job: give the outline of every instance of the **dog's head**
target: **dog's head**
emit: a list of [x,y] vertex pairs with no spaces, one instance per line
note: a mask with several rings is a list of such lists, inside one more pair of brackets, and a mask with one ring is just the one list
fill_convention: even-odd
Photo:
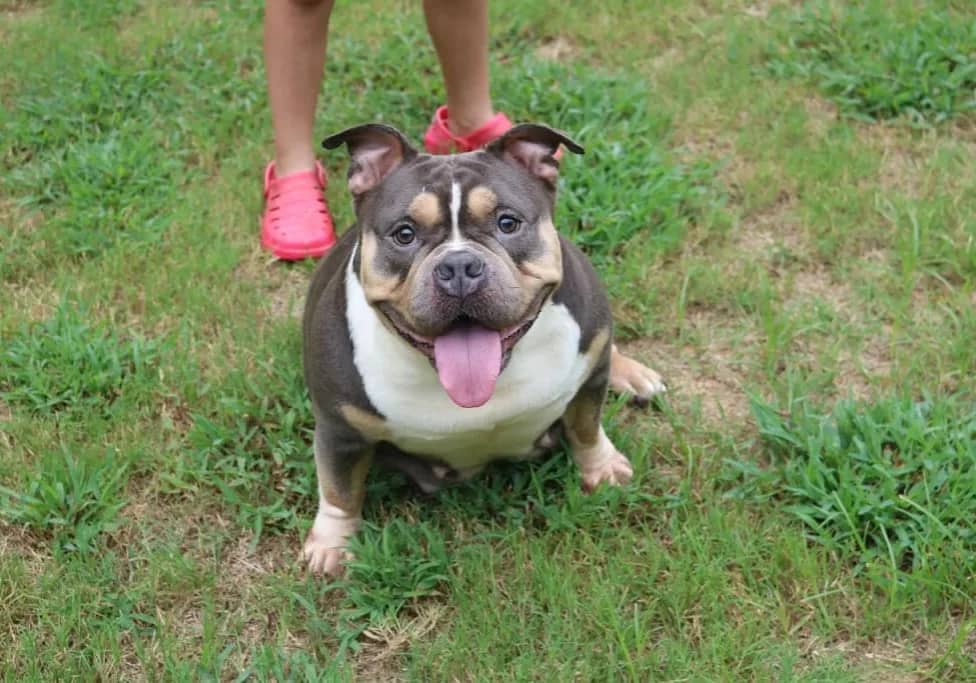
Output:
[[459,406],[476,407],[489,400],[496,380],[517,341],[528,331],[545,302],[562,280],[561,249],[553,220],[558,162],[554,156],[560,144],[579,154],[583,148],[562,133],[541,125],[525,124],[517,126],[482,150],[450,156],[419,154],[396,129],[378,123],[354,127],[326,139],[323,144],[328,150],[346,143],[352,158],[347,182],[354,199],[360,237],[354,268],[370,305],[380,312],[383,322],[433,362],[444,389]]

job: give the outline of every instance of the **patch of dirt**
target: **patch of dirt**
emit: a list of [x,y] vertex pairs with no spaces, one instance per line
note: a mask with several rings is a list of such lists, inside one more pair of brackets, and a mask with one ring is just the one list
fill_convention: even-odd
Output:
[[435,629],[447,610],[443,604],[429,603],[419,607],[414,617],[397,619],[391,623],[367,629],[360,640],[361,648],[354,659],[359,680],[391,682],[406,680],[403,676],[399,662],[400,655],[412,644],[425,638]]
[[288,318],[301,319],[306,295],[312,274],[300,265],[281,262],[256,247],[236,268],[234,276],[257,284],[265,293],[265,311],[270,319],[279,319]]
[[[735,250],[763,264],[770,274],[777,277],[777,289],[782,302],[782,310],[802,315],[820,302],[828,307],[844,328],[863,329],[865,325],[861,304],[850,283],[819,261],[799,219],[793,214],[798,202],[794,195],[782,190],[773,205],[744,219],[732,245]],[[845,347],[840,350],[835,388],[838,394],[866,398],[871,394],[874,378],[888,376],[893,366],[888,347],[883,342],[887,335],[875,335],[859,347]],[[802,352],[805,348],[813,363],[819,354],[817,343],[800,334],[793,342]],[[886,256],[882,253],[864,255],[867,262],[885,261]]]
[[847,317],[851,316],[856,307],[855,296],[848,283],[837,280],[828,269],[819,264],[807,269],[801,270],[793,274],[792,283],[792,292],[786,299],[785,308],[796,308],[810,305],[814,301],[822,301],[828,304],[839,314],[843,314]]
[[8,432],[2,428],[3,423],[9,422],[13,415],[9,405],[4,402],[2,398],[0,398],[0,449],[8,453],[13,446],[12,438]]
[[35,322],[47,320],[53,315],[60,299],[52,283],[28,280],[27,282],[6,283],[4,294],[4,303],[15,316]]
[[574,43],[564,36],[558,36],[547,38],[534,50],[535,54],[538,58],[546,61],[565,62],[575,60],[579,55],[579,49]]
[[938,657],[940,649],[944,646],[943,638],[929,634],[919,633],[914,636],[910,642],[882,641],[856,642],[838,641],[827,643],[821,642],[816,638],[811,638],[801,646],[804,651],[804,656],[811,661],[840,657],[845,661],[856,675],[867,681],[883,681],[887,683],[915,683],[932,679],[928,676],[911,671],[922,667]]
[[[718,165],[718,178],[728,187],[732,200],[737,202],[741,201],[743,184],[751,177],[754,171],[751,165],[738,155],[734,140],[727,135],[715,133],[707,135],[708,123],[703,123],[697,130],[684,134],[679,131],[675,131],[675,142],[676,154],[680,160],[687,163],[702,160]],[[703,113],[704,117],[708,118],[708,113]]]
[[891,330],[889,329],[884,332],[871,338],[858,348],[842,348],[837,361],[838,372],[833,384],[840,397],[851,397],[858,400],[867,400],[875,397],[877,390],[877,381],[890,377],[894,364],[886,340],[890,339]]
[[[866,330],[873,324],[865,320],[862,310],[863,304],[848,282],[839,279],[828,269],[820,264],[793,274],[791,291],[784,296],[784,309],[800,313],[822,301],[839,320],[834,324],[843,329],[862,332],[851,336],[851,342],[836,348],[836,374],[833,385],[838,396],[863,400],[871,398],[877,393],[879,380],[890,378],[894,363],[888,343],[892,334],[891,326],[885,325],[877,332],[868,334]],[[821,352],[816,348],[821,342],[815,342],[801,336],[794,340],[801,348],[806,348],[811,359],[814,363]],[[827,339],[825,343],[832,346],[833,340]],[[857,337],[862,338],[860,343],[856,342]]]
[[31,210],[18,206],[16,200],[12,199],[0,200],[0,222],[7,225],[12,232],[19,233],[30,234],[38,229],[44,221],[44,217],[41,211],[37,210]]
[[672,68],[683,57],[684,53],[678,47],[669,47],[658,54],[650,61],[650,65],[653,70],[666,70]]
[[310,276],[304,272],[289,270],[286,275],[269,293],[268,304],[271,315],[275,318],[282,318],[289,317],[297,319],[301,319]]
[[274,574],[293,568],[300,562],[301,539],[292,534],[264,538],[257,546],[252,548],[253,538],[250,532],[243,532],[237,540],[236,546],[228,550],[221,562],[221,575],[233,584],[242,584],[253,581],[255,576]]
[[808,116],[807,127],[812,134],[818,138],[823,138],[831,127],[838,119],[838,107],[831,101],[824,98],[809,96],[804,99],[804,106]]
[[[188,593],[168,589],[159,593],[155,605],[155,614],[178,646],[197,651],[203,639],[207,605],[201,598],[203,594],[211,594],[219,610],[216,625],[223,637],[236,644],[224,666],[231,671],[243,671],[250,663],[249,658],[261,644],[282,641],[286,650],[311,651],[311,645],[296,634],[284,631],[274,610],[255,608],[268,585],[268,577],[292,574],[298,566],[299,540],[292,534],[265,536],[253,549],[253,536],[248,531],[232,532],[234,524],[214,510],[200,507],[187,510],[193,499],[172,501],[154,499],[147,480],[142,488],[146,496],[132,495],[120,517],[131,521],[114,534],[113,542],[127,546],[149,544],[152,538],[174,538],[179,538],[179,554],[194,560],[200,571],[216,574],[214,591],[198,585]],[[154,643],[145,644],[148,656],[136,657],[132,642],[121,642],[124,660],[131,663],[133,675],[125,680],[142,680],[151,671],[153,661],[161,665],[163,655]],[[134,571],[140,571],[147,560],[135,559]]]
[[697,345],[691,343],[681,344],[649,339],[644,339],[619,343],[622,351],[648,365],[660,373],[668,387],[669,398],[679,411],[687,413],[695,404],[700,402],[702,417],[713,426],[730,422],[740,425],[746,424],[750,418],[749,400],[743,389],[744,358],[757,343],[751,332],[744,339],[734,340],[727,323],[719,314],[710,312],[690,313],[685,324],[703,341]]
[[171,429],[179,434],[185,434],[189,432],[194,423],[190,407],[182,397],[170,395],[164,397],[159,404],[159,417],[164,426]]
[[881,156],[876,181],[864,185],[865,191],[882,194],[898,194],[909,199],[921,199],[957,193],[963,194],[971,187],[974,176],[971,161],[976,155],[976,125],[958,118],[940,130],[916,131],[894,125],[877,124],[857,126],[857,137],[864,145],[876,151]]
[[31,574],[40,574],[41,566],[50,560],[49,543],[32,531],[21,525],[13,524],[0,520],[0,558],[9,557],[17,557],[27,562],[32,569]]
[[877,181],[881,191],[896,192],[908,198],[917,199],[927,193],[921,186],[924,182],[923,173],[924,162],[922,158],[927,147],[922,141],[912,139],[912,132],[895,126],[879,123],[870,125],[862,125],[857,128],[858,138],[867,146],[876,150],[881,156]]
[[779,275],[781,262],[785,260],[806,260],[806,256],[811,248],[799,220],[792,214],[798,203],[794,195],[785,190],[781,190],[773,204],[744,217],[734,237],[733,248],[752,259],[762,259],[772,271]]
[[10,21],[27,18],[42,12],[45,7],[34,0],[0,0],[0,12],[3,16],[3,21]]

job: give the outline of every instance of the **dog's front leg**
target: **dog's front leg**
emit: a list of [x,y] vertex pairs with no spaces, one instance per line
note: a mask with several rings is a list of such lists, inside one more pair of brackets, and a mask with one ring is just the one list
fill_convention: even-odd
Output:
[[587,383],[582,387],[568,407],[563,419],[574,460],[580,468],[584,490],[591,491],[604,482],[614,485],[623,485],[631,480],[633,471],[629,460],[619,452],[606,435],[601,422],[602,410],[608,383],[608,363],[604,363],[604,369],[596,371]]
[[338,575],[342,570],[342,561],[351,557],[346,550],[347,539],[359,529],[367,475],[372,461],[373,446],[355,437],[343,438],[330,429],[326,421],[317,418],[314,439],[314,448],[319,494],[319,508],[312,528],[309,532],[304,544],[303,555],[311,571],[317,574]]

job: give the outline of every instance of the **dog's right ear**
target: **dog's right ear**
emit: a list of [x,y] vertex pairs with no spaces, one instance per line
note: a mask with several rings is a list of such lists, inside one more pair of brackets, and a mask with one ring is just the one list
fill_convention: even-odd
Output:
[[348,186],[351,193],[357,198],[376,186],[387,175],[400,164],[416,156],[417,152],[397,129],[386,125],[373,123],[352,127],[327,138],[321,144],[326,149],[332,149],[346,143],[351,159],[348,175]]
[[543,125],[526,123],[514,126],[498,138],[486,146],[486,150],[508,161],[521,166],[554,189],[559,168],[559,162],[555,156],[561,144],[574,153],[583,155],[584,149],[564,132]]

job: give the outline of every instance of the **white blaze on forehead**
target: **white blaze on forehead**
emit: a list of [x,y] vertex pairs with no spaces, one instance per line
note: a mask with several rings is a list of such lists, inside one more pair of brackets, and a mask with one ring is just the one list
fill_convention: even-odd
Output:
[[461,189],[460,185],[456,180],[452,180],[451,193],[449,208],[451,216],[451,241],[457,243],[463,241],[459,224],[459,214],[461,206]]

